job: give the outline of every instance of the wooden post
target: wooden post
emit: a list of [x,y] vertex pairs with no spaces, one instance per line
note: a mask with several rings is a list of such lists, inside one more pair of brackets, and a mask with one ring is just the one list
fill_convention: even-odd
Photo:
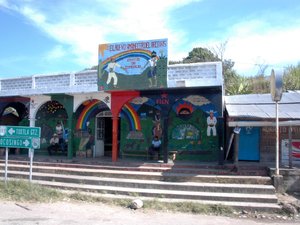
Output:
[[237,127],[234,130],[235,135],[234,140],[234,169],[237,173],[238,169],[238,163],[239,147],[239,141],[241,128]]
[[234,163],[237,167],[238,163],[239,147],[239,133],[235,133],[234,144]]

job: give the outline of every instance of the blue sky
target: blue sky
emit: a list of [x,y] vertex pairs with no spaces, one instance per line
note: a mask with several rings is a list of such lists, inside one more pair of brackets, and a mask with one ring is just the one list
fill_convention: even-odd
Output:
[[181,60],[195,47],[204,47],[214,50],[223,43],[227,43],[224,55],[224,59],[232,59],[235,63],[234,69],[242,76],[255,75],[259,70],[259,65],[268,65],[268,69],[280,70],[289,65],[297,65],[300,61],[300,1],[296,0],[154,0],[150,1],[138,0],[0,0],[0,25],[1,29],[0,42],[0,78],[18,77],[32,75],[79,71],[97,64],[98,44],[142,40],[168,38],[169,44],[169,60]]

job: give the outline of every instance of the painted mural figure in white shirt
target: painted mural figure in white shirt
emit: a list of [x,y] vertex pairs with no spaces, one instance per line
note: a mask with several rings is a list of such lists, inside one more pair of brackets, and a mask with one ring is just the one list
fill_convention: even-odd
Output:
[[118,80],[117,76],[115,72],[115,68],[118,67],[122,67],[117,63],[115,62],[114,58],[111,58],[111,60],[108,64],[107,69],[108,67],[108,75],[107,82],[105,83],[109,84],[113,78],[113,86],[116,87],[118,82]]
[[217,120],[215,116],[214,117],[214,112],[211,110],[210,109],[209,116],[208,118],[207,116],[207,136],[211,136],[211,131],[214,137],[215,136],[217,135],[216,128]]

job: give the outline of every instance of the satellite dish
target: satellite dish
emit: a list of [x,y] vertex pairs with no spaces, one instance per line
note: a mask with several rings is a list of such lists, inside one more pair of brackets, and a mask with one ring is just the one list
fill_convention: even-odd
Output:
[[271,96],[273,101],[280,101],[282,97],[283,87],[283,82],[282,73],[277,73],[275,76],[275,73],[273,69],[272,68],[270,82],[271,92]]

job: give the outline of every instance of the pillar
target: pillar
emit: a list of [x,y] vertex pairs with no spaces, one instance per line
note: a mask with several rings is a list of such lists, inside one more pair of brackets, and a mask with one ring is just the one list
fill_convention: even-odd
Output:
[[72,159],[73,155],[73,136],[74,134],[73,129],[74,131],[73,124],[73,113],[69,113],[71,114],[68,114],[68,119],[67,123],[68,129],[68,148],[67,157],[70,159]]
[[112,161],[115,162],[117,161],[118,157],[118,127],[119,117],[113,116],[112,118],[113,122],[112,137]]
[[163,159],[164,163],[168,163],[168,147],[167,149],[168,143],[167,144],[168,140],[168,117],[164,115],[163,118],[163,143],[162,147],[164,148],[162,148],[163,154]]

